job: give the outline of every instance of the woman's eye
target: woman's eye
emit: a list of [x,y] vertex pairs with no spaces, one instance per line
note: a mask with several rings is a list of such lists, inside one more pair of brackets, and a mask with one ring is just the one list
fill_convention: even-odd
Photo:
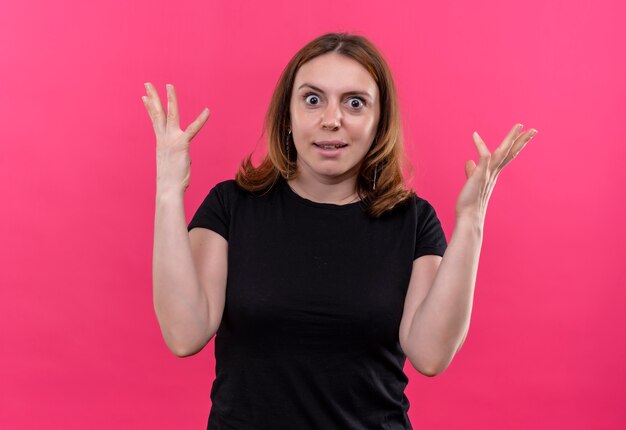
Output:
[[350,99],[350,106],[354,108],[360,108],[364,106],[364,104],[363,100],[357,97],[355,97]]
[[[351,97],[349,100],[350,107],[357,110],[362,108],[366,105],[363,99],[359,97]],[[305,101],[308,105],[317,106],[320,102],[320,98],[315,94],[310,93],[303,96]]]
[[319,102],[319,98],[316,95],[310,94],[306,95],[305,96],[305,101],[307,101],[307,103],[315,105]]

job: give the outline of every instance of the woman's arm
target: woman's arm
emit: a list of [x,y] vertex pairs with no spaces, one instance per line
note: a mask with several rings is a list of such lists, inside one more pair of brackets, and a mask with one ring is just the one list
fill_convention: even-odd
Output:
[[[483,234],[483,229],[479,220],[467,218],[458,218],[449,244],[440,263],[431,287],[417,308],[411,321],[404,350],[413,366],[421,373],[428,376],[434,376],[442,372],[449,364],[463,342],[469,328],[476,277]],[[414,266],[415,270],[420,270],[417,261]]]
[[154,237],[152,268],[153,302],[156,315],[166,345],[177,356],[184,357],[202,348],[210,336],[209,304],[205,292],[201,287],[194,261],[185,219],[183,191],[176,193],[157,193],[156,199]]
[[417,306],[409,325],[408,332],[404,338],[404,350],[414,367],[423,374],[433,376],[445,370],[464,341],[469,328],[475,284],[482,241],[485,215],[489,199],[499,173],[515,157],[537,132],[534,128],[521,134],[522,125],[518,124],[512,129],[498,148],[491,154],[478,134],[474,133],[473,139],[480,155],[479,166],[470,160],[466,163],[465,172],[468,179],[459,196],[456,206],[456,224],[449,244],[434,277],[432,284]]
[[[166,344],[171,351],[178,356],[190,355],[201,349],[212,336],[209,300],[201,282],[206,276],[200,278],[197,270],[186,222],[184,210],[184,193],[189,184],[191,160],[189,154],[190,142],[202,127],[208,117],[208,110],[203,111],[183,132],[179,125],[178,103],[173,85],[167,85],[167,114],[163,108],[158,93],[151,83],[145,83],[147,96],[141,97],[152,122],[156,137],[156,159],[157,171],[152,275],[154,309]],[[203,250],[199,249],[196,254]]]

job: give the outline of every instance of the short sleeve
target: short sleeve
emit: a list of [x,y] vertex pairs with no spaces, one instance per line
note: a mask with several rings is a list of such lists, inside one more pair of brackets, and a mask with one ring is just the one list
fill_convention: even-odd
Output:
[[424,255],[436,255],[443,256],[447,246],[447,241],[440,222],[433,207],[425,200],[417,197],[417,218],[416,239],[414,260]]
[[216,232],[222,236],[228,241],[228,236],[230,221],[230,216],[227,203],[228,200],[225,194],[225,183],[217,183],[210,191],[198,208],[191,220],[187,228],[188,231],[194,228],[199,227],[206,228]]

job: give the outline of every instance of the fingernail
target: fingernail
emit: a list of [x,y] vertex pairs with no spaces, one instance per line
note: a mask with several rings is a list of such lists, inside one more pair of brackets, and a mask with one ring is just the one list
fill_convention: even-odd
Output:
[[521,123],[517,125],[517,127],[518,131],[523,129],[523,123],[522,125]]
[[144,85],[147,91],[149,87],[149,85],[146,81],[146,83],[144,83]]
[[533,129],[529,134],[531,139],[536,135],[538,131]]

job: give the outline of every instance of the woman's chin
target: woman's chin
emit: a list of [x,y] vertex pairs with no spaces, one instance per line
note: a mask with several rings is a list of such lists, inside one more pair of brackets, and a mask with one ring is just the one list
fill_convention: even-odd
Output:
[[351,170],[342,165],[335,163],[321,162],[323,163],[308,163],[304,166],[299,166],[300,175],[304,177],[313,177],[334,178],[349,177],[357,174],[358,170],[357,166],[352,169],[355,173],[351,173]]
[[322,176],[335,177],[345,175],[346,171],[344,169],[330,168],[321,168],[317,170],[316,169],[316,174]]

